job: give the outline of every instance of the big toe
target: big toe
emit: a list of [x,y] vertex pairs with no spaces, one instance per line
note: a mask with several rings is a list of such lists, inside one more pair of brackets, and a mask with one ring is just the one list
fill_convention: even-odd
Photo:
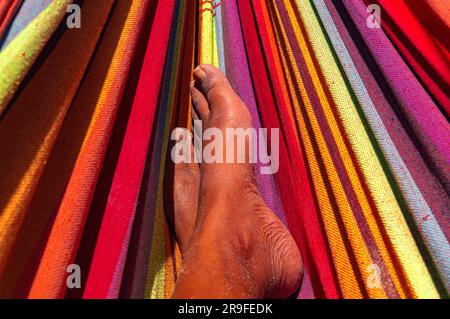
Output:
[[193,105],[192,112],[192,118],[195,120],[201,120],[206,119],[210,112],[208,102],[205,96],[199,88],[198,89],[199,85],[194,81],[193,82],[192,80],[190,89],[192,101],[192,107]]
[[203,64],[194,69],[194,79],[199,89],[203,94],[205,96],[211,110],[226,105],[234,104],[241,101],[232,88],[229,82],[223,73],[217,68],[211,65]]

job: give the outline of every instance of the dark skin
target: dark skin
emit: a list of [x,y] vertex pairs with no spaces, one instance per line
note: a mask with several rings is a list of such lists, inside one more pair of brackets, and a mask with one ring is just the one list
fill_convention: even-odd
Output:
[[[287,298],[297,291],[301,283],[303,271],[302,259],[296,243],[289,232],[275,214],[267,207],[256,186],[252,164],[247,163],[201,163],[175,164],[174,202],[175,208],[173,222],[177,239],[183,255],[183,264],[177,280],[172,298]],[[192,118],[202,120],[203,130],[213,127],[218,128],[225,133],[225,128],[252,128],[252,120],[248,109],[231,87],[228,81],[221,71],[211,65],[201,65],[194,70],[194,80],[191,85],[191,93],[193,105]]]

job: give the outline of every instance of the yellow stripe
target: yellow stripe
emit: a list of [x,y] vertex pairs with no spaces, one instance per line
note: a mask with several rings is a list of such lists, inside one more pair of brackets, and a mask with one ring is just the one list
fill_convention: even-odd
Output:
[[213,12],[213,6],[211,2],[206,2],[201,4],[200,11],[201,12],[200,17],[200,64],[210,64],[219,67],[218,51],[217,46],[217,42],[215,30],[215,26]]
[[161,208],[159,199],[157,203],[158,207],[155,213],[155,217],[152,236],[151,252],[149,259],[149,264],[147,276],[147,283],[144,297],[148,299],[163,299],[165,291],[165,271],[164,262],[166,258],[165,248],[164,223],[164,213]]

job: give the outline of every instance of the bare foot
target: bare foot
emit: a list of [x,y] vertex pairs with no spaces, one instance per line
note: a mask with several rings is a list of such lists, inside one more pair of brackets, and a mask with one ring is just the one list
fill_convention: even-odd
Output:
[[[174,198],[173,216],[169,216],[169,221],[174,229],[177,241],[180,247],[181,252],[184,254],[193,232],[197,215],[200,178],[200,171],[197,163],[192,162],[190,163],[180,163],[174,165],[173,200]],[[190,144],[191,153],[191,157],[193,160],[194,150],[192,139],[181,141]],[[179,140],[175,142],[180,142]]]
[[[252,165],[247,163],[242,164],[200,163],[200,195],[197,219],[192,236],[185,252],[182,270],[175,287],[174,298],[277,298],[289,297],[298,289],[302,278],[303,267],[298,247],[290,234],[275,214],[267,207],[256,186]],[[214,127],[220,129],[225,134],[225,128],[252,128],[251,116],[247,108],[233,90],[224,75],[215,67],[208,65],[201,65],[194,70],[195,85],[190,88],[195,112],[193,116],[202,120],[203,130]]]

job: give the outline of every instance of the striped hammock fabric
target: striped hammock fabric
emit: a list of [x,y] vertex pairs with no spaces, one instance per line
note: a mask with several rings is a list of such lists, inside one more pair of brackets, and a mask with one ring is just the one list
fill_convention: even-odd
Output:
[[[297,298],[449,298],[450,285],[450,6],[443,0],[365,0],[119,0],[85,1],[61,0],[1,0],[0,5],[0,298],[170,298],[182,263],[181,252],[166,218],[173,205],[170,188],[173,175],[170,137],[174,128],[191,126],[189,85],[196,64],[211,64],[221,69],[250,111],[255,128],[280,129],[278,172],[268,176],[255,169],[258,188],[267,204],[288,228],[300,249],[306,270]],[[81,288],[67,288],[68,266],[75,264],[81,268]],[[80,29],[67,22],[79,18]]]

